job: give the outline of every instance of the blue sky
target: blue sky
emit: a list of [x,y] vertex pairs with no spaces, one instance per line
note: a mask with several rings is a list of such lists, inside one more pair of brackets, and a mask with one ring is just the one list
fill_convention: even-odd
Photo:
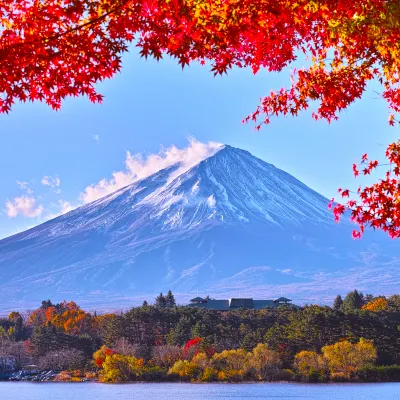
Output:
[[311,112],[304,113],[298,118],[275,118],[270,125],[257,132],[251,123],[243,125],[241,120],[254,110],[262,96],[289,83],[289,73],[271,74],[263,71],[255,76],[248,70],[232,70],[227,76],[214,77],[207,66],[193,65],[183,71],[173,60],[157,61],[140,59],[134,51],[124,57],[124,68],[117,77],[98,85],[98,91],[105,95],[104,104],[92,104],[86,99],[68,99],[58,113],[43,104],[17,104],[9,115],[0,115],[0,237],[4,237],[40,223],[51,217],[82,203],[82,194],[88,186],[97,184],[102,178],[111,179],[113,172],[124,171],[127,152],[147,155],[160,152],[160,146],[184,148],[188,146],[188,137],[194,137],[201,142],[215,141],[242,148],[290,173],[328,198],[335,196],[338,187],[355,188],[357,183],[352,175],[351,166],[365,151],[373,157],[382,158],[386,145],[399,137],[398,128],[390,128],[387,122],[388,113],[386,105],[371,88],[365,96],[342,114],[340,120],[329,125],[323,121],[317,122],[311,119]]

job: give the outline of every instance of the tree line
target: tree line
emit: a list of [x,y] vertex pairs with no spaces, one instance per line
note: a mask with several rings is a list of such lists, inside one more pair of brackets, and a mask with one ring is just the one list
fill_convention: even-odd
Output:
[[153,304],[145,303],[126,312],[98,314],[85,311],[73,302],[54,303],[44,300],[39,308],[28,313],[11,312],[8,318],[0,319],[0,373],[12,369],[23,369],[25,364],[33,364],[42,370],[63,371],[59,377],[73,380],[75,376],[87,375],[104,381],[153,380],[237,381],[244,380],[283,380],[296,379],[309,381],[342,380],[400,380],[400,294],[388,297],[365,295],[357,291],[350,292],[342,299],[339,295],[332,306],[307,305],[298,309],[290,306],[283,306],[276,309],[239,309],[225,312],[178,306],[171,291],[166,295],[160,294]]

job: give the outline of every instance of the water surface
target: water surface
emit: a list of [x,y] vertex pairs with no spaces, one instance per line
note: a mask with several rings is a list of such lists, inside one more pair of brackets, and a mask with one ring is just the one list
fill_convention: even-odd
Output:
[[400,400],[400,383],[334,384],[312,384],[278,383],[230,384],[203,384],[155,383],[110,385],[94,383],[42,383],[20,382],[0,382],[0,399],[9,400],[145,400],[253,400],[271,399],[288,400],[296,399],[319,400]]

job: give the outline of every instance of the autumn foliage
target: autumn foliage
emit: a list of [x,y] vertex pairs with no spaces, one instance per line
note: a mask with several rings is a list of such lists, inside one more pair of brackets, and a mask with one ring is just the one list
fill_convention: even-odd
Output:
[[342,379],[347,380],[351,379],[359,370],[373,364],[376,358],[376,349],[371,341],[360,338],[359,342],[353,344],[347,340],[342,340],[333,344],[325,346],[321,349],[322,355],[312,351],[302,351],[296,354],[294,364],[296,370],[305,380],[326,380],[329,375],[334,380],[338,380]]
[[322,352],[328,363],[331,373],[334,377],[338,375],[348,379],[358,370],[374,363],[377,355],[375,345],[370,341],[360,338],[359,342],[354,344],[346,340],[338,342],[334,344],[323,347]]
[[[41,307],[29,313],[11,312],[8,318],[0,318],[0,374],[4,365],[4,361],[11,357],[16,361],[16,368],[21,370],[24,365],[36,365],[42,371],[63,371],[55,380],[71,381],[96,378],[105,382],[140,381],[181,381],[220,382],[290,380],[316,381],[339,380],[400,381],[400,340],[399,329],[400,295],[390,297],[365,295],[353,290],[346,296],[339,307],[310,305],[300,308],[283,308],[255,310],[239,309],[226,312],[177,306],[168,308],[149,304],[122,312],[100,315],[83,310],[73,302],[53,303],[49,300],[43,301]],[[82,324],[79,317],[82,311],[90,324]]]
[[385,298],[379,297],[369,302],[362,307],[363,310],[376,312],[385,311],[388,309],[388,302]]
[[195,338],[190,340],[185,344],[184,349],[184,356],[191,359],[193,356],[197,355],[200,351],[201,341],[202,343],[201,338],[197,337]]
[[[385,231],[393,238],[400,238],[400,141],[399,141],[388,146],[386,152],[389,168],[384,177],[374,184],[370,186],[358,188],[357,193],[353,193],[348,190],[339,189],[339,193],[343,199],[347,199],[347,203],[333,205],[334,198],[330,206],[333,210],[336,220],[339,221],[342,215],[348,212],[351,214],[351,220],[358,225],[359,229],[353,231],[353,237],[356,239],[361,237],[367,226]],[[359,165],[353,164],[353,172],[355,177],[361,175],[369,175],[381,165],[377,160],[369,160],[368,155],[364,154]]]
[[310,56],[310,67],[293,72],[292,85],[288,88],[273,92],[264,99],[252,118],[264,115],[264,122],[268,123],[271,116],[288,113],[294,115],[309,107],[309,101],[320,102],[314,118],[337,119],[337,113],[361,96],[368,81],[375,79],[381,80],[384,90],[382,95],[394,112],[398,112],[400,107],[397,88],[400,56],[398,45],[400,6],[397,1],[371,0],[323,0],[318,2],[310,0],[289,1],[285,0],[99,0],[51,0],[44,2],[29,0],[13,0],[0,4],[2,31],[0,39],[3,56],[1,66],[4,76],[1,89],[5,96],[2,103],[2,111],[8,111],[14,99],[25,100],[46,100],[53,108],[59,108],[62,99],[71,95],[88,95],[92,101],[100,101],[101,97],[95,92],[94,82],[113,76],[121,68],[120,57],[134,40],[142,55],[160,59],[165,54],[175,57],[183,67],[194,61],[204,62],[210,60],[214,74],[221,74],[233,67],[250,67],[255,74],[261,68],[278,71],[295,61],[300,52]]
[[96,366],[100,368],[102,367],[104,362],[105,362],[107,356],[111,356],[116,353],[111,349],[106,346],[103,346],[93,354],[93,360]]
[[[67,96],[88,96],[92,102],[102,102],[102,95],[96,92],[95,84],[116,74],[121,68],[121,57],[133,43],[137,46],[142,56],[160,59],[165,55],[173,57],[183,67],[193,62],[210,63],[213,74],[223,74],[233,67],[250,68],[256,73],[263,68],[271,72],[281,71],[302,56],[307,60],[305,68],[292,69],[289,86],[272,92],[262,99],[258,108],[244,120],[254,122],[259,130],[262,124],[268,124],[273,116],[284,115],[296,116],[313,105],[313,119],[336,120],[340,112],[362,96],[368,83],[373,80],[380,82],[382,89],[380,95],[389,106],[389,123],[393,125],[400,110],[399,70],[400,66],[400,3],[396,0],[169,0],[49,0],[45,2],[33,0],[12,0],[0,2],[0,112],[9,112],[15,101],[43,101],[57,110]],[[398,143],[388,147],[388,158],[393,167],[383,181],[359,191],[359,199],[350,201],[349,207],[354,221],[361,227],[353,236],[359,237],[367,225],[385,230],[393,237],[399,237],[399,185],[398,172],[399,162]],[[365,165],[368,174],[378,165],[373,162]],[[334,208],[337,216],[343,214],[343,208]]]
[[90,332],[94,328],[95,320],[91,314],[84,311],[74,302],[65,302],[55,305],[51,305],[46,308],[42,307],[34,311],[30,314],[29,321],[31,325],[36,326],[50,324],[59,329],[60,329],[69,334],[81,334]]

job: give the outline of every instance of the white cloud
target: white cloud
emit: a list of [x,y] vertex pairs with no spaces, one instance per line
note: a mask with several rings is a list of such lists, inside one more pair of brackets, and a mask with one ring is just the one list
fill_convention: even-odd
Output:
[[97,142],[99,142],[100,136],[101,135],[96,134],[94,136],[93,134],[93,139]]
[[25,190],[27,189],[27,185],[29,184],[28,182],[16,181],[17,184],[21,190]]
[[26,196],[20,196],[22,197],[17,197],[10,201],[7,201],[6,204],[7,215],[11,218],[18,217],[16,216],[21,215],[29,218],[33,218],[38,217],[42,214],[43,210],[43,205],[36,205],[36,200],[34,197]]
[[71,211],[76,208],[72,204],[67,201],[63,200],[59,200],[60,207],[61,207],[60,211],[60,215],[62,215],[68,213],[70,211]]
[[45,186],[49,186],[54,188],[60,186],[60,178],[57,176],[53,177],[49,176],[44,176],[41,181],[41,183]]
[[[34,193],[28,186],[28,182],[24,182],[16,181],[19,187],[27,193],[24,196],[18,197],[6,202],[6,213],[11,219],[20,215],[29,218],[41,217],[41,221],[48,220],[67,213],[83,204],[99,199],[138,180],[145,178],[161,170],[179,163],[179,167],[170,175],[169,180],[173,179],[186,171],[203,160],[209,157],[217,152],[222,144],[216,142],[202,143],[190,137],[188,146],[182,149],[172,146],[166,149],[161,149],[159,153],[145,156],[141,154],[137,154],[133,155],[127,151],[125,162],[125,168],[120,171],[113,172],[111,178],[108,179],[104,178],[97,183],[86,187],[78,201],[72,203],[64,200],[58,200],[59,208],[56,212],[44,215],[44,209],[42,205],[37,203],[41,196],[34,197],[30,194]],[[42,185],[53,188],[56,193],[60,194],[60,178],[57,176],[44,176],[41,181]],[[215,199],[210,198],[208,201],[210,207],[215,207]]]
[[80,197],[84,203],[88,203],[103,197],[136,181],[147,177],[161,170],[169,167],[175,164],[179,163],[179,167],[170,177],[171,180],[188,170],[198,163],[216,153],[222,144],[214,142],[202,143],[190,137],[188,146],[180,150],[174,145],[166,149],[162,149],[158,154],[153,154],[146,156],[139,154],[133,155],[127,151],[124,170],[112,173],[112,178],[108,179],[104,178],[97,183],[87,187]]
[[28,187],[29,183],[29,182],[16,181],[16,182],[20,189],[24,191],[28,194],[33,194],[33,190],[32,189]]
[[[67,201],[63,200],[58,201],[60,209],[56,212],[51,213],[47,214],[43,217],[43,222],[46,221],[50,220],[65,214],[77,208],[83,204],[74,204],[74,205]],[[52,204],[53,208],[56,204]]]

